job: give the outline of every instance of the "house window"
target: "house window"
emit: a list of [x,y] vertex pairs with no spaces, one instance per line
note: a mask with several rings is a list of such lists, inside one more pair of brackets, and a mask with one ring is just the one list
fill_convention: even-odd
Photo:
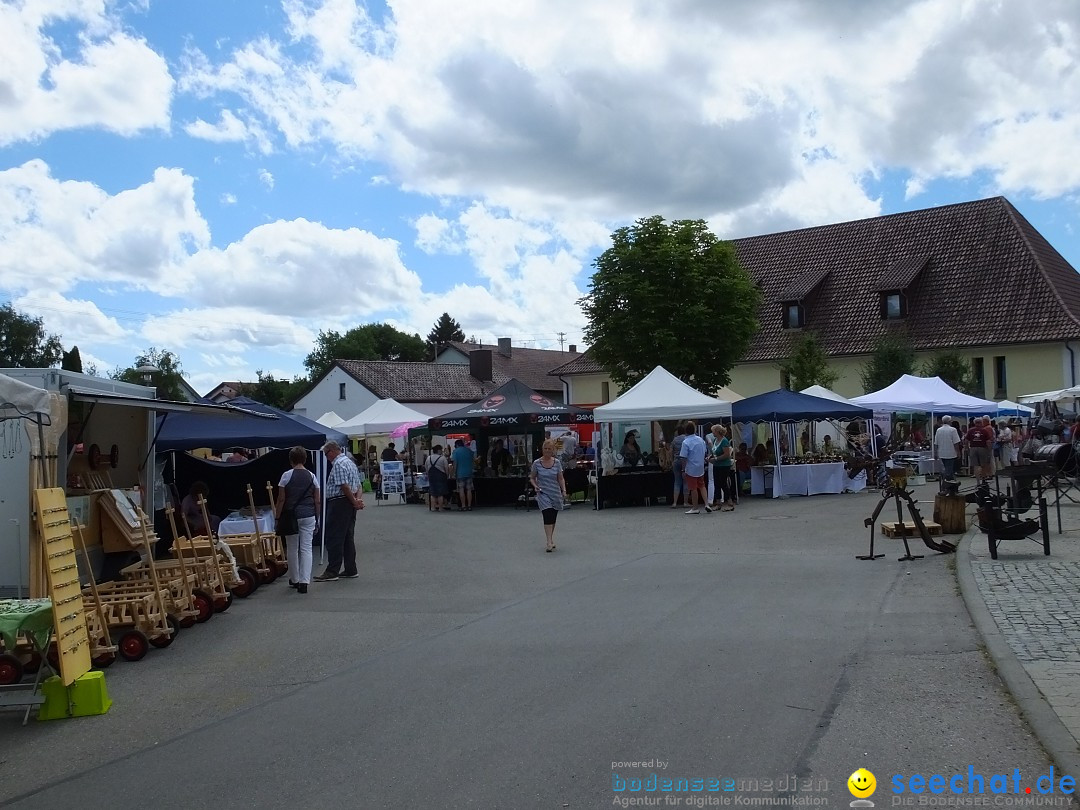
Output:
[[602,403],[606,404],[606,403],[610,402],[610,383],[607,381],[601,381],[601,393]]
[[881,318],[887,320],[904,318],[907,314],[906,298],[902,292],[895,291],[881,293],[880,308]]
[[1005,356],[995,356],[994,361],[995,400],[1002,400],[1007,398],[1006,360]]
[[339,383],[339,400],[346,400],[346,383]]
[[980,357],[972,358],[972,372],[974,384],[976,388],[976,392],[979,397],[983,397],[985,390],[985,379],[984,358]]
[[788,302],[784,304],[782,325],[784,329],[798,329],[804,327],[805,317],[805,310],[803,306],[800,302]]

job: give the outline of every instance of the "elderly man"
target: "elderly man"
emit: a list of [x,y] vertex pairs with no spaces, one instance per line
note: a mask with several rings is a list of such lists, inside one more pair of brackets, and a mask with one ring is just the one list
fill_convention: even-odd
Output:
[[995,438],[993,428],[988,423],[989,419],[984,417],[973,419],[973,426],[965,433],[965,439],[969,448],[970,465],[976,478],[980,482],[993,476],[992,461],[992,446]]
[[357,468],[336,442],[328,441],[321,449],[331,466],[327,481],[325,511],[325,539],[327,546],[327,566],[323,573],[312,578],[316,582],[330,582],[343,578],[355,578],[359,576],[356,559],[355,534],[356,511],[364,508],[360,476]]
[[944,416],[940,427],[934,433],[934,445],[943,468],[943,478],[948,481],[955,481],[956,465],[962,438],[953,424],[950,416]]

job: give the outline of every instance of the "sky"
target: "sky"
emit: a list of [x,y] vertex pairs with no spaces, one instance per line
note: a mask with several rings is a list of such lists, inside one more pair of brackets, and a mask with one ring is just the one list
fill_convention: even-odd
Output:
[[425,337],[443,311],[457,319],[468,337],[546,348],[582,343],[584,320],[576,300],[587,291],[594,258],[609,246],[612,231],[649,215],[706,220],[720,238],[737,238],[1005,195],[1075,268],[1080,265],[1080,4],[1072,0],[395,0],[385,3],[342,0],[0,0],[0,301],[36,318],[102,373],[128,365],[149,346],[174,352],[193,388],[204,394],[221,381],[299,375],[319,333],[382,321]]

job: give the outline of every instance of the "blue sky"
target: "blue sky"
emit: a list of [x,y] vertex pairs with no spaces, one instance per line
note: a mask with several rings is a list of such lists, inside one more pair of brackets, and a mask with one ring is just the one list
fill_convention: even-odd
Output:
[[933,0],[866,3],[861,0],[669,0],[553,0],[357,3],[346,0],[292,0],[258,3],[199,0],[0,0],[0,110],[0,298],[37,317],[105,373],[151,345],[175,352],[194,388],[204,393],[221,380],[254,379],[256,369],[291,378],[320,332],[382,320],[425,336],[443,310],[459,320],[468,336],[545,347],[581,342],[583,319],[574,302],[587,288],[591,263],[615,228],[649,214],[707,219],[720,237],[735,238],[1005,194],[1074,266],[1080,266],[1080,70],[1080,6],[1068,0]]

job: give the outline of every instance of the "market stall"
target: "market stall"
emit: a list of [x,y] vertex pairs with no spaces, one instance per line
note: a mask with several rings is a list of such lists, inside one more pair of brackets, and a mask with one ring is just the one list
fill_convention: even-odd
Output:
[[474,483],[477,505],[516,503],[525,490],[532,461],[537,457],[546,431],[555,426],[591,426],[594,417],[589,409],[554,402],[516,379],[511,379],[482,400],[458,410],[429,419],[425,430],[410,431],[410,439],[419,438],[421,443],[414,446],[413,456],[421,473],[426,452],[434,445],[456,435],[467,435],[476,439],[477,449]]
[[[703,394],[676,377],[661,366],[657,366],[649,374],[611,403],[597,407],[592,414],[601,432],[601,462],[602,474],[597,477],[597,508],[603,508],[606,503],[646,504],[662,498],[670,499],[673,488],[672,472],[654,464],[620,465],[613,449],[621,442],[626,433],[646,425],[653,426],[661,420],[682,420],[721,421],[731,417],[733,405],[729,402]],[[647,432],[651,440],[652,427]]]
[[782,449],[785,444],[781,436],[782,427],[796,423],[829,420],[871,419],[873,414],[868,409],[838,401],[783,389],[774,391],[748,398],[734,404],[732,408],[732,420],[741,423],[768,423],[771,427],[775,457],[770,464],[758,464],[751,470],[752,494],[771,494],[773,498],[791,495],[838,494],[852,487],[843,461],[808,454],[796,459],[794,453],[785,457]]

